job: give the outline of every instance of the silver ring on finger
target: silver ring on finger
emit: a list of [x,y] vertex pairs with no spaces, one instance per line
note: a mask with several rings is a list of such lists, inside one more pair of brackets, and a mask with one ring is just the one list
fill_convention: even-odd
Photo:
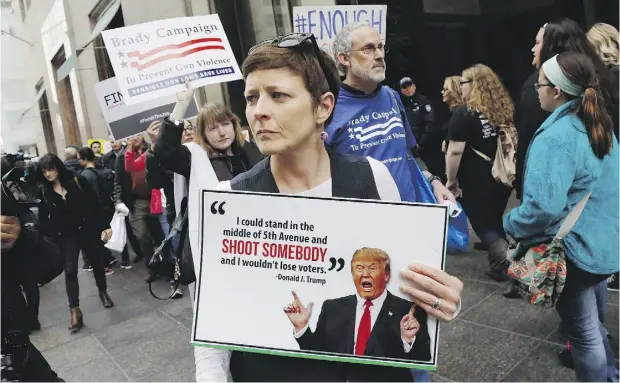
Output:
[[431,306],[431,308],[436,309],[438,309],[442,301],[442,299],[438,297],[436,297],[435,301]]

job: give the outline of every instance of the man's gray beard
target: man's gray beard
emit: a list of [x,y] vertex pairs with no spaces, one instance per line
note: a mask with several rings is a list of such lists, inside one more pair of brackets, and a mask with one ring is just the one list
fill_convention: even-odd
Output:
[[351,69],[352,69],[352,74],[364,81],[372,81],[378,85],[385,80],[385,67],[381,74],[373,74],[371,70],[365,70],[354,64]]

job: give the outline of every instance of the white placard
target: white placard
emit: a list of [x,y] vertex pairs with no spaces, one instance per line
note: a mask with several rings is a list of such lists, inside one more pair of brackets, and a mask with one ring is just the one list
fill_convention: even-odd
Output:
[[[171,95],[147,100],[138,104],[126,105],[122,94],[119,88],[115,76],[95,84],[95,91],[101,110],[104,119],[107,123],[110,131],[115,140],[123,139],[140,133],[145,131],[152,121],[161,120],[169,115],[173,110],[177,100],[175,95]],[[189,106],[184,118],[191,118],[197,115],[198,110],[196,102],[192,102]]]
[[332,44],[337,33],[346,25],[358,22],[367,22],[378,31],[385,43],[386,37],[386,27],[387,5],[342,5],[338,6],[301,6],[293,7],[293,30],[297,33],[313,33],[319,46],[323,49],[331,53],[332,51]]
[[109,57],[117,77],[119,86],[127,104],[133,104],[175,93],[185,88],[184,80],[188,79],[195,87],[241,79],[241,73],[218,15],[186,17],[161,20],[104,31],[102,34]]
[[[439,323],[416,306],[414,313],[420,325],[416,334],[403,333],[401,321],[413,306],[408,297],[398,289],[402,280],[398,273],[413,261],[444,269],[447,222],[447,206],[378,201],[310,197],[204,190],[202,194],[201,263],[199,268],[192,340],[194,344],[238,350],[381,365],[435,369],[437,361]],[[366,298],[376,303],[381,295],[384,299],[363,355],[354,355],[355,340],[356,304]],[[292,290],[306,308],[313,303],[308,329],[298,339],[294,335],[293,322],[283,310],[294,301]],[[388,255],[391,272],[381,274],[383,263],[374,261],[360,265],[359,257],[352,263],[353,254],[364,247],[380,249]],[[403,340],[415,336],[412,347],[407,352]],[[362,286],[372,271],[370,286]],[[376,295],[369,299],[364,287]],[[311,336],[321,333],[322,342]],[[360,274],[352,267],[366,269]],[[381,348],[372,340],[381,339]],[[335,326],[333,321],[345,324]]]

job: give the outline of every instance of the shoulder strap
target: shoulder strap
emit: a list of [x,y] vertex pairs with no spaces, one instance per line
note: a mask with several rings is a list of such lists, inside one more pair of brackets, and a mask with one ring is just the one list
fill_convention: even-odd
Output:
[[365,157],[360,157],[337,153],[330,153],[330,157],[332,178],[332,197],[367,199],[374,199],[379,200],[380,198],[370,163]]
[[558,232],[555,237],[555,239],[563,239],[573,228],[580,216],[583,211],[585,206],[591,195],[591,191],[581,199],[567,216],[562,223]]
[[493,163],[493,160],[489,157],[483,153],[477,150],[470,146],[471,149],[478,155],[485,160],[491,163]]
[[77,177],[74,177],[74,180],[77,186],[80,191],[83,191],[80,183]]
[[394,92],[391,88],[387,87],[388,88],[388,92],[391,96],[396,105],[396,106],[399,110],[400,114],[400,116],[404,127],[404,124],[406,120],[404,115],[404,111],[401,109],[397,99],[396,98],[394,94]]

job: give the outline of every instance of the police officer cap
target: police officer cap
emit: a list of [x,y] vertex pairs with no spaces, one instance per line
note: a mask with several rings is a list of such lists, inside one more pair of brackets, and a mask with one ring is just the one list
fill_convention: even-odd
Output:
[[409,85],[415,84],[415,82],[412,78],[408,77],[403,77],[400,81],[400,87],[402,88]]

